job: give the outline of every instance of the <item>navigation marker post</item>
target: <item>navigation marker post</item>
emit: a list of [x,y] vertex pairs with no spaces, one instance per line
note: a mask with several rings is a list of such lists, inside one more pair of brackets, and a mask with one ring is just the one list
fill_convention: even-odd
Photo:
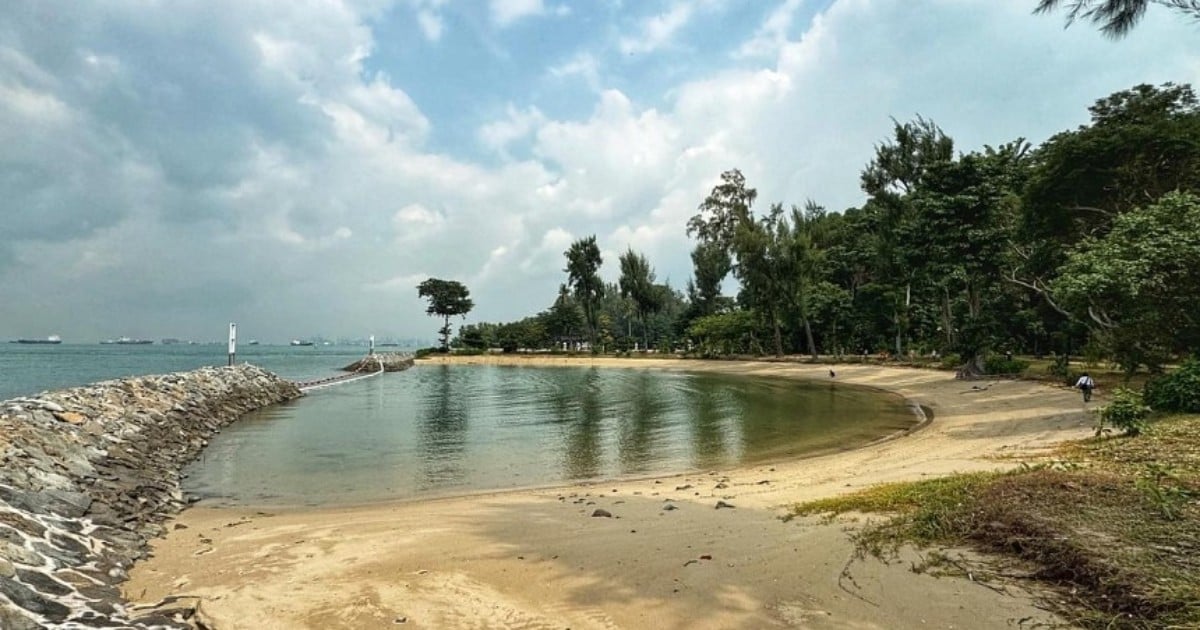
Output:
[[229,323],[228,350],[228,365],[233,367],[236,353],[236,323]]
[[374,335],[369,335],[369,355],[373,355],[375,348],[375,339]]

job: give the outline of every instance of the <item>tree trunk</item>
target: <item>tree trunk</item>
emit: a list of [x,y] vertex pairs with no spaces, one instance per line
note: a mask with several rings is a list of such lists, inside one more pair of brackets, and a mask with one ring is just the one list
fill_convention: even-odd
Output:
[[780,358],[783,354],[782,349],[782,343],[781,328],[778,317],[773,317],[773,331],[775,351],[775,355]]
[[813,336],[809,319],[806,316],[803,321],[808,349],[810,354],[814,360],[818,358],[817,352]]

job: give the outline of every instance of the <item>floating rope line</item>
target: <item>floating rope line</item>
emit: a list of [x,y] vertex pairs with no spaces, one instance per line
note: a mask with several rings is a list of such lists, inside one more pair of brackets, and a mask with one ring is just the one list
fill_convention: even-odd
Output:
[[385,372],[385,368],[382,359],[375,355],[379,370],[368,374],[360,374],[356,372],[345,375],[330,377],[313,381],[306,381],[295,383],[302,392],[306,392],[333,386],[344,384],[377,376]]

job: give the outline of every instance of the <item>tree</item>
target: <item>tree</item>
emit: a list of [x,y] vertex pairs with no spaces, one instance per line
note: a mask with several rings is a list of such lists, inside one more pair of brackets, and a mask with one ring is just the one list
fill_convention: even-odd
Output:
[[542,315],[547,333],[558,343],[576,341],[584,324],[584,318],[578,305],[571,295],[569,288],[565,285],[560,285],[559,291],[554,304]]
[[696,305],[697,316],[711,315],[719,311],[721,294],[721,283],[733,267],[728,251],[716,243],[699,243],[691,253],[693,264],[694,280],[690,281],[688,288],[689,299]]
[[698,207],[699,212],[688,221],[687,228],[688,237],[694,235],[703,243],[715,243],[726,251],[730,251],[739,226],[751,220],[751,208],[757,196],[757,190],[746,187],[746,180],[740,170],[736,169],[720,174],[722,183],[714,187],[708,196]]
[[1200,18],[1200,0],[1067,0],[1040,0],[1035,13],[1045,13],[1056,10],[1067,4],[1067,25],[1069,26],[1079,19],[1087,20],[1100,26],[1102,32],[1109,37],[1118,38],[1126,36],[1141,19],[1151,4],[1156,4],[1177,10],[1196,18]]
[[469,290],[461,282],[430,278],[418,284],[418,296],[429,300],[429,305],[426,310],[427,314],[433,316],[439,316],[444,318],[444,325],[439,331],[441,338],[441,347],[443,352],[448,351],[451,331],[450,317],[458,315],[464,317],[473,307],[473,302],[469,297]]
[[788,301],[789,274],[787,244],[788,230],[781,205],[775,204],[768,215],[756,221],[750,220],[743,222],[739,227],[733,242],[733,249],[737,260],[734,271],[741,284],[740,301],[761,316],[764,324],[770,327],[773,338],[774,353],[778,356],[783,354],[781,323],[782,314]]
[[1034,152],[1029,180],[1023,196],[1016,265],[1009,275],[1012,282],[1029,288],[1046,299],[1048,304],[1067,320],[1075,315],[1057,305],[1046,288],[1074,245],[1087,237],[1103,238],[1119,215],[1153,202],[1172,190],[1200,193],[1200,102],[1190,86],[1167,84],[1158,87],[1142,84],[1100,99],[1090,108],[1091,124],[1054,135]]
[[619,258],[621,272],[619,283],[620,295],[632,300],[642,327],[642,350],[649,349],[649,338],[647,322],[650,315],[661,309],[663,294],[654,283],[655,275],[648,261],[643,255],[636,253],[631,248]]
[[1105,333],[1110,350],[1128,374],[1143,364],[1156,369],[1169,354],[1200,351],[1200,265],[1200,196],[1184,193],[1171,193],[1147,207],[1131,211],[1117,218],[1110,233],[1100,238],[1084,240],[1071,254],[1050,288],[1062,306],[1087,317]]
[[587,327],[589,340],[595,352],[598,327],[598,309],[599,303],[604,294],[604,285],[597,273],[603,261],[594,235],[575,241],[564,254],[567,259],[567,266],[564,270],[568,275],[568,284],[572,287],[576,301],[581,305]]
[[874,223],[876,252],[875,266],[879,271],[877,282],[889,297],[893,306],[891,316],[893,327],[895,353],[902,356],[912,320],[913,288],[915,276],[921,265],[912,259],[919,256],[920,244],[907,235],[913,212],[911,195],[919,190],[931,170],[953,159],[953,141],[931,120],[919,117],[914,121],[903,124],[894,121],[893,138],[876,146],[875,156],[861,173],[861,188],[871,197],[865,210],[876,215]]

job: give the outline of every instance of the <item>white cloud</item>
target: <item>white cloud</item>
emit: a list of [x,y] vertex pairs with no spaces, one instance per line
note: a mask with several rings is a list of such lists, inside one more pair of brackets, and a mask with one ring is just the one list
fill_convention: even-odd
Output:
[[427,40],[432,42],[436,42],[440,40],[444,31],[444,23],[440,15],[432,11],[423,9],[417,12],[417,18],[418,24]]
[[681,1],[675,3],[666,11],[643,20],[639,27],[639,33],[635,36],[622,37],[619,43],[619,50],[625,54],[635,54],[652,52],[670,43],[672,39],[681,28],[686,25],[693,15],[695,9],[693,4]]
[[506,118],[485,123],[478,131],[480,141],[484,146],[504,157],[508,157],[508,147],[511,143],[526,138],[539,126],[546,121],[546,117],[535,107],[524,110],[518,110],[510,103],[506,109]]
[[785,0],[774,9],[760,26],[752,38],[741,45],[734,56],[738,58],[754,58],[773,57],[788,40],[790,34],[793,29],[797,12],[806,0]]
[[578,76],[583,79],[590,89],[594,91],[600,91],[599,64],[595,56],[589,53],[579,53],[564,63],[550,67],[548,71],[549,75],[556,78],[566,78]]
[[489,6],[493,22],[503,28],[525,18],[544,14],[546,10],[542,0],[489,0]]

